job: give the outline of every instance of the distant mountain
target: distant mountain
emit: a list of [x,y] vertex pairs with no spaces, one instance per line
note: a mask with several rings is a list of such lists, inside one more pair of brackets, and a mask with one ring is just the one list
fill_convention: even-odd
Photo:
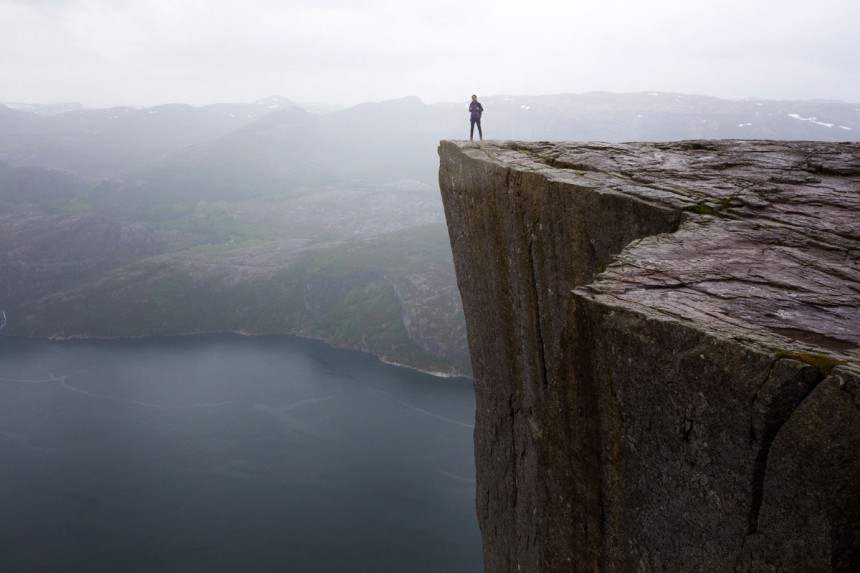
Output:
[[416,97],[377,104],[367,104],[325,115],[312,114],[297,108],[280,109],[231,132],[203,143],[185,148],[143,168],[125,174],[122,185],[112,197],[137,205],[133,197],[184,202],[189,210],[198,200],[237,200],[272,195],[288,195],[314,188],[330,186],[347,187],[381,185],[404,179],[415,179],[435,185],[436,173],[436,147],[440,138],[451,135],[449,112],[445,108],[423,105]]
[[458,133],[457,127],[466,116],[460,109],[447,105],[425,105],[417,98],[410,97],[378,103],[367,103],[324,116],[324,135],[327,149],[331,149],[345,164],[344,170],[353,181],[375,183],[408,178],[433,183],[437,182],[438,158],[436,148],[440,139],[455,137]]
[[285,196],[220,199],[209,196],[194,203],[190,213],[170,212],[175,198],[148,193],[140,195],[152,205],[137,204],[148,217],[130,212],[113,213],[103,207],[111,192],[123,196],[123,190],[88,186],[67,172],[0,165],[0,307],[8,321],[1,334],[60,337],[113,337],[234,331],[257,334],[290,333],[324,339],[336,345],[364,350],[390,361],[439,372],[466,373],[469,369],[463,318],[437,188],[413,180],[378,186],[307,188]]
[[95,213],[49,214],[27,205],[2,209],[0,216],[0,309],[19,316],[19,308],[44,296],[74,288],[85,282],[99,279],[103,274],[128,263],[153,256],[164,248],[164,241],[159,240],[159,234],[143,226],[118,223]]
[[[87,245],[72,244],[30,257],[0,255],[6,274],[0,281],[0,295],[9,321],[3,334],[60,337],[117,337],[224,332],[255,334],[288,333],[322,339],[341,347],[356,348],[394,362],[435,372],[468,373],[470,368],[462,312],[444,224],[426,225],[362,240],[340,243],[313,243],[306,240],[271,240],[260,244],[215,250],[190,249],[172,253],[142,253],[131,248],[149,246],[144,226],[109,227],[76,216],[61,220],[54,218],[41,221],[54,231],[34,246],[39,250],[60,236],[76,236]],[[109,253],[125,255],[126,261],[105,258]],[[78,253],[69,259],[61,254],[77,248]],[[86,225],[86,231],[71,229],[70,225]],[[26,292],[34,282],[39,288]]]
[[228,133],[193,146],[189,146],[143,168],[126,174],[121,192],[158,200],[188,201],[191,206],[199,200],[245,199],[274,193],[291,194],[303,189],[313,188],[343,181],[344,177],[340,157],[325,146],[327,142],[321,134],[321,117],[297,108],[288,108],[275,111]]
[[80,104],[75,102],[71,102],[51,104],[32,104],[24,103],[6,102],[0,104],[2,106],[21,111],[33,113],[37,115],[46,116],[55,115],[72,111],[81,110],[85,108]]
[[[438,141],[468,137],[467,101],[428,105],[413,97],[314,114],[284,98],[269,98],[250,104],[55,111],[0,106],[0,309],[8,319],[2,335],[115,337],[224,331],[300,334],[367,351],[385,359],[432,371],[469,372],[464,325],[438,190]],[[788,102],[757,100],[736,101],[668,93],[485,96],[484,132],[488,139],[629,141],[717,138],[759,138],[857,141],[860,134],[860,104],[824,101]]]
[[83,193],[88,187],[87,181],[73,174],[68,172],[29,166],[14,167],[0,160],[0,206],[11,204],[32,203],[38,203],[44,208],[50,209],[52,205],[59,208]]
[[728,100],[711,97],[656,92],[623,94],[593,92],[575,95],[571,94],[527,97],[497,96],[484,99],[486,132],[493,139],[601,141],[613,142],[632,141],[664,141],[688,139],[762,139],[852,141],[860,140],[860,104],[833,101]]
[[202,107],[174,104],[145,108],[118,107],[98,110],[78,109],[54,115],[42,115],[0,106],[0,159],[14,165],[30,165],[67,170],[82,176],[93,178],[113,177],[148,164],[188,146],[210,140],[235,130],[273,111],[295,106],[285,98],[268,98],[251,104],[221,104]]
[[[323,115],[311,114],[295,108],[279,109],[229,133],[175,153],[127,176],[125,190],[147,196],[170,196],[194,201],[204,198],[236,199],[275,194],[288,194],[308,187],[332,185],[377,185],[400,179],[415,179],[435,185],[437,166],[436,147],[440,139],[465,138],[468,126],[465,104],[424,104],[415,97],[378,103],[369,103]],[[608,141],[741,138],[848,140],[860,137],[860,105],[832,102],[733,101],[707,97],[649,93],[637,94],[593,94],[528,97],[497,96],[485,99],[485,134],[492,139],[597,140]]]
[[[0,159],[14,165],[29,165],[66,170],[90,178],[120,177],[131,171],[164,167],[153,165],[193,146],[212,146],[198,152],[216,158],[221,151],[248,144],[256,146],[257,152],[236,155],[236,164],[260,157],[261,168],[280,151],[295,161],[306,151],[310,165],[335,162],[343,166],[342,179],[367,182],[408,178],[430,181],[435,177],[435,146],[439,139],[466,138],[469,127],[465,102],[427,105],[415,97],[360,105],[331,113],[298,115],[289,111],[299,107],[286,98],[272,97],[249,104],[221,104],[202,107],[174,104],[141,109],[122,107],[98,110],[79,109],[48,115],[0,106]],[[494,96],[481,98],[485,108],[484,127],[488,139],[628,141],[695,139],[796,139],[836,141],[860,139],[860,104],[830,101],[727,100],[710,97],[655,92],[626,94],[594,93],[537,96]],[[298,180],[309,175],[298,169],[294,174]],[[252,123],[259,123],[250,131],[238,131]],[[215,141],[235,134],[235,141]],[[289,184],[292,175],[277,176]]]

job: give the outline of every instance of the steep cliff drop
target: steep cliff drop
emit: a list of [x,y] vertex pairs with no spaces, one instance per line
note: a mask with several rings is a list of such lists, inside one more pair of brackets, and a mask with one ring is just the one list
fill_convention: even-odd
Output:
[[442,143],[440,147],[440,183],[467,325],[477,398],[475,442],[478,477],[477,503],[487,572],[644,571],[860,571],[860,169],[860,144],[746,141],[698,141],[658,144]]

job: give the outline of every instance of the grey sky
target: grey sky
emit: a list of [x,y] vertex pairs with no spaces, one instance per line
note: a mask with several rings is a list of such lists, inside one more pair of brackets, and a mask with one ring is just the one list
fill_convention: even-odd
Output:
[[734,98],[808,99],[819,98],[860,102],[860,0],[843,0],[283,0],[0,0],[0,101],[48,102],[77,101],[92,107],[180,102],[196,104],[255,100],[277,94],[302,102],[351,104],[415,95],[427,102],[467,100],[471,93],[525,95],[594,91],[670,91]]

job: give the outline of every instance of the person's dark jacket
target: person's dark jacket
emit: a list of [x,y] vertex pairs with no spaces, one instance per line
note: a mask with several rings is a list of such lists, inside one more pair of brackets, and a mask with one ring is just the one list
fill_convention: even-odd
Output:
[[472,101],[469,105],[469,110],[471,113],[471,119],[476,120],[481,119],[481,115],[483,111],[483,108],[480,102],[476,101]]

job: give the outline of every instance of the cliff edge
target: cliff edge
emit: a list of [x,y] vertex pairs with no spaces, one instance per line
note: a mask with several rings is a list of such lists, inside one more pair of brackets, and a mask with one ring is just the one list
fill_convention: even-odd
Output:
[[439,178],[467,325],[477,399],[475,442],[478,477],[477,502],[487,571],[860,571],[860,164],[860,144],[757,141],[695,141],[668,143],[599,144],[442,141]]

